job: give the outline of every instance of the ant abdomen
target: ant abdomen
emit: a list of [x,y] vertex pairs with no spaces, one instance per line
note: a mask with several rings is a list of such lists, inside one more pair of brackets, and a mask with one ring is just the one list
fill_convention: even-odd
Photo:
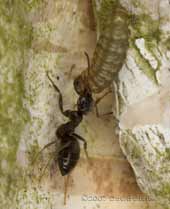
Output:
[[[67,147],[64,143],[63,146],[65,146],[61,151],[59,151],[57,161],[58,159],[58,165],[62,176],[64,176],[70,173],[76,165],[80,157],[80,147],[79,143],[74,137],[70,136],[69,137],[68,145]],[[62,147],[62,143],[61,146]]]

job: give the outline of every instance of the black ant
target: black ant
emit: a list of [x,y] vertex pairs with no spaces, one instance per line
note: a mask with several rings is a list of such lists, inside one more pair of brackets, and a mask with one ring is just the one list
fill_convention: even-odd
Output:
[[59,89],[54,83],[50,77],[47,72],[47,76],[56,91],[58,92],[59,96],[59,107],[61,112],[65,117],[69,118],[70,121],[61,125],[57,128],[56,135],[60,142],[60,145],[57,157],[57,159],[60,171],[62,176],[64,176],[70,173],[73,168],[75,167],[80,156],[80,146],[78,140],[82,141],[84,144],[84,149],[87,157],[88,157],[87,150],[87,144],[86,140],[82,137],[75,133],[75,129],[81,122],[83,118],[83,115],[90,111],[92,104],[92,99],[91,95],[87,93],[79,98],[77,104],[77,110],[63,110],[63,100],[62,95]]
[[[59,147],[56,158],[55,158],[57,162],[62,176],[68,175],[76,165],[79,159],[80,155],[80,147],[78,139],[84,143],[84,148],[86,156],[88,157],[87,148],[87,144],[86,140],[82,137],[75,133],[75,128],[80,124],[82,120],[84,115],[88,113],[92,107],[93,100],[90,94],[87,91],[85,95],[80,96],[77,102],[77,110],[63,110],[63,98],[61,93],[59,89],[54,83],[50,77],[47,72],[47,76],[55,90],[58,92],[59,96],[59,107],[61,112],[65,117],[69,118],[69,122],[63,124],[58,127],[56,131],[56,135],[59,142]],[[37,155],[36,157],[45,149],[53,144],[56,144],[58,141],[54,140],[46,145],[44,147]]]
[[[79,135],[75,133],[75,129],[81,122],[83,118],[83,115],[86,115],[90,110],[92,108],[93,100],[91,96],[92,95],[87,92],[83,94],[85,95],[80,96],[77,102],[77,110],[63,110],[63,98],[61,93],[59,89],[54,83],[47,72],[47,76],[52,85],[59,95],[59,107],[61,112],[65,117],[69,118],[69,121],[59,126],[56,131],[56,136],[58,140],[55,140],[51,142],[44,146],[42,150],[35,156],[37,157],[43,150],[52,145],[57,143],[59,139],[59,148],[57,151],[57,155],[55,158],[55,162],[57,162],[60,171],[62,176],[65,176],[70,174],[70,173],[76,165],[80,157],[80,147],[79,140],[83,142],[84,144],[84,149],[87,159],[90,159],[88,158],[87,147],[87,143],[85,139]],[[65,192],[64,205],[66,202],[66,190]],[[67,180],[67,184],[66,182],[65,188],[67,187],[68,179]]]

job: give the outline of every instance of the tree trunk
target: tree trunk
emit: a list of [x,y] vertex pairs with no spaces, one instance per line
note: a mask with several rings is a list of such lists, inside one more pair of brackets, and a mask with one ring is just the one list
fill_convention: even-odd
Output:
[[[51,146],[36,157],[38,152],[48,143],[57,139],[55,133],[58,127],[68,120],[60,112],[58,104],[58,93],[51,85],[46,75],[48,71],[51,78],[63,94],[64,109],[75,109],[78,96],[73,87],[74,78],[87,68],[87,62],[84,54],[85,50],[92,60],[97,40],[105,23],[104,17],[110,18],[107,8],[111,9],[116,3],[112,0],[33,0],[27,2],[23,0],[8,0],[0,2],[0,133],[1,137],[0,154],[0,208],[51,208],[56,209],[63,208],[64,192],[66,178],[61,175],[55,160],[57,153],[55,145]],[[79,162],[69,177],[67,188],[66,208],[127,208],[159,208],[156,202],[167,205],[170,195],[169,173],[170,127],[170,88],[169,18],[169,12],[170,6],[168,1],[132,1],[121,0],[120,4],[129,12],[129,47],[126,60],[118,75],[118,79],[113,82],[113,93],[104,98],[99,105],[100,114],[110,112],[113,108],[114,118],[110,115],[97,118],[94,110],[84,117],[82,122],[75,132],[87,140],[90,159],[89,163],[82,148]],[[95,95],[96,99],[101,96]]]

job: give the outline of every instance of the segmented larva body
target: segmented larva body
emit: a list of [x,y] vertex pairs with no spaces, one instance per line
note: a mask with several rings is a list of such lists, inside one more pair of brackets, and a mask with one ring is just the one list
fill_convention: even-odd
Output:
[[129,35],[128,24],[128,14],[126,10],[121,6],[117,6],[117,7],[113,9],[112,17],[106,19],[105,26],[101,32],[98,40],[92,61],[89,71],[85,70],[81,75],[81,79],[85,81],[93,93],[99,93],[109,86],[110,86],[113,81],[116,77],[121,69],[125,59],[128,46],[128,39]]

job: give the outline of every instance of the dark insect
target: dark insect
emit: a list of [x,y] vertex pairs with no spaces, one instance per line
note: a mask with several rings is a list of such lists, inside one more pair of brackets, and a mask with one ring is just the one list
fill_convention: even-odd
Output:
[[[89,112],[92,106],[93,101],[91,96],[87,91],[85,95],[80,96],[77,102],[77,109],[76,111],[72,110],[63,110],[63,100],[62,95],[59,89],[54,83],[50,77],[47,72],[47,76],[55,90],[58,92],[59,96],[59,107],[61,112],[65,117],[69,118],[69,121],[59,126],[56,131],[56,140],[51,142],[44,146],[44,148],[38,153],[36,157],[45,149],[50,146],[57,143],[59,139],[59,148],[57,148],[56,156],[54,158],[54,162],[58,164],[61,175],[64,176],[69,175],[70,173],[76,165],[80,157],[80,146],[79,141],[82,141],[84,145],[84,149],[87,159],[90,159],[88,158],[87,147],[87,143],[85,139],[79,135],[75,133],[75,128],[80,124],[82,120],[84,115]],[[66,190],[68,182],[68,177],[65,187],[64,204],[66,204]]]
[[69,174],[76,165],[79,159],[80,155],[80,149],[79,140],[83,142],[84,144],[84,148],[86,156],[88,157],[87,150],[87,145],[86,140],[82,137],[75,133],[75,129],[81,122],[83,118],[83,114],[84,115],[91,110],[92,104],[93,101],[91,95],[87,93],[86,95],[80,96],[77,102],[77,110],[63,110],[63,100],[62,95],[59,89],[54,83],[50,77],[47,72],[47,76],[56,91],[58,92],[59,96],[59,107],[61,112],[65,117],[69,118],[69,121],[59,126],[56,131],[56,135],[57,139],[46,145],[40,152],[41,152],[45,149],[53,144],[55,144],[59,141],[59,147],[56,154],[55,159],[59,167],[62,176]]
[[[62,114],[70,119],[70,121],[58,127],[56,134],[57,137],[60,141],[60,150],[58,153],[57,161],[62,175],[66,175],[75,167],[80,156],[80,148],[78,140],[81,140],[84,144],[84,149],[87,156],[87,145],[86,141],[82,137],[75,133],[74,132],[76,127],[79,125],[83,118],[83,114],[86,114],[89,110],[91,102],[90,96],[88,101],[82,98],[78,100],[78,110],[76,111],[69,110],[63,111],[62,96],[58,88],[59,98],[59,104]],[[53,86],[57,89],[55,85],[53,82]]]
[[61,112],[65,117],[69,118],[69,122],[63,124],[59,126],[56,132],[57,139],[59,140],[60,144],[56,159],[62,176],[64,176],[70,173],[73,168],[75,167],[80,156],[80,149],[79,140],[83,142],[84,144],[84,149],[87,156],[88,156],[87,151],[87,144],[84,138],[75,133],[75,129],[81,122],[83,118],[83,115],[87,113],[90,109],[92,104],[92,100],[91,95],[87,94],[84,96],[88,99],[85,99],[83,95],[78,99],[77,106],[77,110],[63,110],[63,100],[62,95],[59,89],[54,83],[51,79],[47,73],[48,78],[56,91],[58,92],[59,96],[59,107]]
[[116,79],[126,57],[126,53],[128,48],[128,41],[129,33],[128,24],[129,16],[127,12],[124,8],[118,5],[113,8],[107,8],[109,11],[109,15],[105,18],[105,22],[104,26],[100,32],[100,34],[95,50],[94,54],[91,65],[88,57],[88,69],[82,72],[74,81],[74,87],[76,91],[79,95],[83,95],[84,92],[89,91],[87,92],[99,93],[110,86],[114,79]]

